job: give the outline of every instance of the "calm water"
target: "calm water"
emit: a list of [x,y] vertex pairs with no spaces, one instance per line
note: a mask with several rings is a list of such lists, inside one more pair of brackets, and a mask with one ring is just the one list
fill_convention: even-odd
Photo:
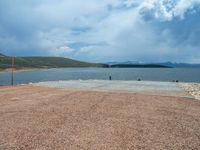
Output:
[[[200,69],[198,68],[194,68],[190,69],[186,68],[68,68],[64,69],[54,69],[40,70],[36,70],[21,72],[16,72],[15,74],[15,78],[14,83],[17,84],[31,83],[38,82],[48,81],[69,80],[75,80],[82,79],[80,80],[95,79],[107,80],[110,75],[111,75],[113,80],[136,80],[139,78],[143,79],[141,80],[158,81],[168,81],[177,80],[185,82],[200,82]],[[11,79],[11,73],[7,73],[3,72],[1,73],[0,74],[0,85],[10,85]]]

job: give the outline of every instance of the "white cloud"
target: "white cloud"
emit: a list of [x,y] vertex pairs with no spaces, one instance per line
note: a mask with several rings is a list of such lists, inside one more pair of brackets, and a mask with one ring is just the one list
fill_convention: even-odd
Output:
[[[172,29],[174,25],[172,20],[184,20],[189,18],[184,18],[187,12],[195,12],[195,8],[200,6],[200,0],[103,0],[99,1],[95,0],[57,0],[53,1],[43,0],[19,0],[17,1],[7,0],[5,1],[0,1],[0,49],[7,49],[10,53],[23,54],[26,50],[28,55],[37,54],[65,56],[85,60],[106,62],[112,60],[123,60],[154,61],[190,61],[195,60],[197,63],[200,53],[198,50],[199,46],[193,43],[197,38],[198,28],[186,27],[178,25],[177,30],[181,28],[183,32],[176,33],[176,29]],[[175,38],[180,34],[181,43]],[[190,52],[195,50],[195,56]],[[198,22],[191,22],[197,26]],[[186,29],[191,28],[191,30]]]
[[61,53],[68,52],[73,52],[74,50],[67,46],[60,46],[62,47],[56,48],[57,51],[61,51]]
[[200,0],[144,0],[142,1],[138,8],[141,13],[147,13],[149,16],[148,12],[149,13],[154,17],[158,19],[171,21],[174,17],[177,17],[183,19],[185,14],[186,13],[191,10],[195,7],[199,7],[200,5]]

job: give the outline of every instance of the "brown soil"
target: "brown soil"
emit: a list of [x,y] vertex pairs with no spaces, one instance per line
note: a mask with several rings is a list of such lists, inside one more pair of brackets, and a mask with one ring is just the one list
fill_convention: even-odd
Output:
[[200,101],[185,98],[156,96],[129,93],[84,91],[59,89],[44,87],[30,86],[5,87],[0,87],[0,149],[37,149],[41,150],[46,149],[93,149],[142,149],[200,149]]

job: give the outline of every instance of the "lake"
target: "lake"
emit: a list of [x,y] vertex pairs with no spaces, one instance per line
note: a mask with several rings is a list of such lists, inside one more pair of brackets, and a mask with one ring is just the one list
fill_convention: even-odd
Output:
[[[108,80],[109,76],[112,76],[112,80],[136,80],[139,78],[143,80],[152,81],[167,81],[178,80],[184,82],[200,82],[200,68],[62,68],[60,69],[40,69],[28,71],[15,72],[14,77],[14,83],[17,84],[22,84],[48,81],[71,80]],[[0,85],[10,85],[11,81],[11,73],[1,72],[0,75]]]

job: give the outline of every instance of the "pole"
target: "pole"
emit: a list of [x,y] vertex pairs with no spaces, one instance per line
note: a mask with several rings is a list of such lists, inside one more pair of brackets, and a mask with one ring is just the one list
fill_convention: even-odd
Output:
[[11,83],[13,87],[14,84],[14,57],[12,57],[12,80]]

